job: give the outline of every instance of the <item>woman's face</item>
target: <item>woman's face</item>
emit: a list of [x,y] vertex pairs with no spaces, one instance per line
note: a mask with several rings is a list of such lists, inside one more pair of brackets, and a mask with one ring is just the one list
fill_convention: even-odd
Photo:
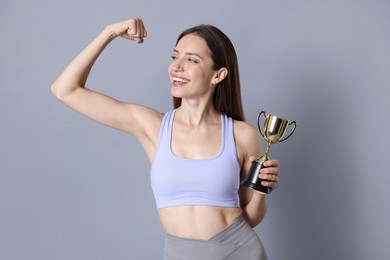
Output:
[[212,82],[218,72],[212,68],[214,64],[211,57],[211,53],[204,39],[194,34],[189,34],[181,38],[174,50],[172,63],[169,67],[169,73],[172,87],[171,92],[174,97],[190,99],[195,99],[205,97],[210,98],[210,97],[214,89]]

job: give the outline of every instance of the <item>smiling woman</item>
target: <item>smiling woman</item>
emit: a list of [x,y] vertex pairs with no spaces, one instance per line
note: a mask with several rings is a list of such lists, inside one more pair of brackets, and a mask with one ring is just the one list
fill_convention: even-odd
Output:
[[173,97],[183,99],[189,102],[194,101],[208,103],[218,83],[225,79],[228,70],[224,67],[218,69],[214,69],[214,64],[205,41],[200,37],[194,34],[190,34],[183,37],[178,43],[174,51],[173,61],[169,67],[169,72],[172,83],[172,92]]
[[[208,25],[200,25],[184,31],[179,37],[173,52],[172,63],[168,68],[172,86],[171,92],[174,99],[174,109],[163,114],[151,108],[127,102],[122,102],[87,88],[86,83],[89,73],[100,54],[111,41],[119,36],[142,44],[147,34],[142,19],[136,18],[107,26],[67,67],[51,86],[52,92],[61,101],[73,109],[102,124],[130,133],[140,142],[151,164],[151,181],[160,219],[166,234],[166,241],[164,259],[268,259],[260,239],[252,228],[261,222],[266,212],[266,194],[240,186],[240,180],[245,178],[251,164],[261,153],[259,134],[257,129],[245,122],[242,108],[237,58],[233,45],[225,34],[215,27]],[[275,189],[278,185],[278,160],[271,160],[264,164],[269,167],[261,169],[259,177],[266,180],[261,184]]]
[[[233,119],[243,121],[244,117],[241,100],[241,95],[239,75],[237,56],[233,45],[228,37],[216,27],[209,25],[201,25],[187,29],[181,33],[176,43],[177,47],[184,36],[197,36],[202,43],[207,45],[206,53],[202,54],[206,57],[210,56],[212,60],[212,69],[215,70],[222,69],[220,76],[227,79],[221,81],[214,81],[215,89],[213,96],[213,101],[214,105],[219,112],[225,113],[232,117]],[[180,106],[182,100],[178,97],[174,97],[174,107],[176,108]],[[189,52],[188,55],[195,54],[199,59],[203,58],[200,54]],[[193,60],[189,57],[192,61],[196,63],[197,59]]]

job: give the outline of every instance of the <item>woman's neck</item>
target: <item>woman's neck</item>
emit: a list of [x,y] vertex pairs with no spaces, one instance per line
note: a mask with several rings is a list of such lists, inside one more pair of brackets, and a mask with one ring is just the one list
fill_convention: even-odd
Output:
[[215,122],[215,120],[220,121],[220,114],[215,108],[211,100],[211,102],[204,104],[197,102],[198,103],[190,102],[185,101],[187,100],[182,100],[181,106],[176,110],[175,117],[179,120],[188,124],[196,127],[201,125],[205,123]]

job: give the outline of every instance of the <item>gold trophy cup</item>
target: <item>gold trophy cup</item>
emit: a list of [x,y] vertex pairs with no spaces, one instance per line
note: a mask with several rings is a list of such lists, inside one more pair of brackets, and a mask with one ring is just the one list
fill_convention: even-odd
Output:
[[[260,133],[267,142],[267,147],[265,152],[260,158],[253,162],[249,171],[247,178],[240,183],[243,185],[253,189],[259,191],[266,193],[271,193],[272,188],[264,186],[260,183],[263,181],[268,181],[260,178],[259,177],[260,170],[265,167],[263,164],[265,161],[269,160],[268,155],[271,145],[280,142],[284,141],[290,137],[294,132],[296,128],[296,122],[285,119],[274,115],[267,114],[263,111],[259,113],[258,120],[258,126]],[[288,126],[292,125],[293,127],[289,135],[285,137],[284,136],[288,127]],[[264,115],[265,119],[264,123],[263,128],[260,127],[260,123],[261,115]]]

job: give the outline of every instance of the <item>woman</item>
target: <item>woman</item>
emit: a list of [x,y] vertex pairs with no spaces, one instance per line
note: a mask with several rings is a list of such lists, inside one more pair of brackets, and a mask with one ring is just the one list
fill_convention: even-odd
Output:
[[[181,34],[174,49],[169,74],[171,81],[171,92],[174,98],[174,109],[166,113],[161,113],[151,108],[131,103],[122,102],[84,87],[93,64],[107,45],[118,36],[141,43],[147,35],[142,19],[137,18],[110,25],[73,60],[51,86],[52,93],[61,101],[73,109],[100,123],[129,133],[136,137],[142,146],[151,164],[151,180],[160,219],[166,234],[164,259],[268,259],[259,238],[251,228],[260,223],[266,212],[266,194],[240,186],[240,179],[244,178],[252,162],[262,152],[258,130],[244,121],[241,101],[237,59],[233,46],[227,36],[213,26],[203,25],[191,28]],[[266,180],[261,183],[273,189],[278,187],[278,160],[266,161],[267,168],[261,170],[259,177]]]

